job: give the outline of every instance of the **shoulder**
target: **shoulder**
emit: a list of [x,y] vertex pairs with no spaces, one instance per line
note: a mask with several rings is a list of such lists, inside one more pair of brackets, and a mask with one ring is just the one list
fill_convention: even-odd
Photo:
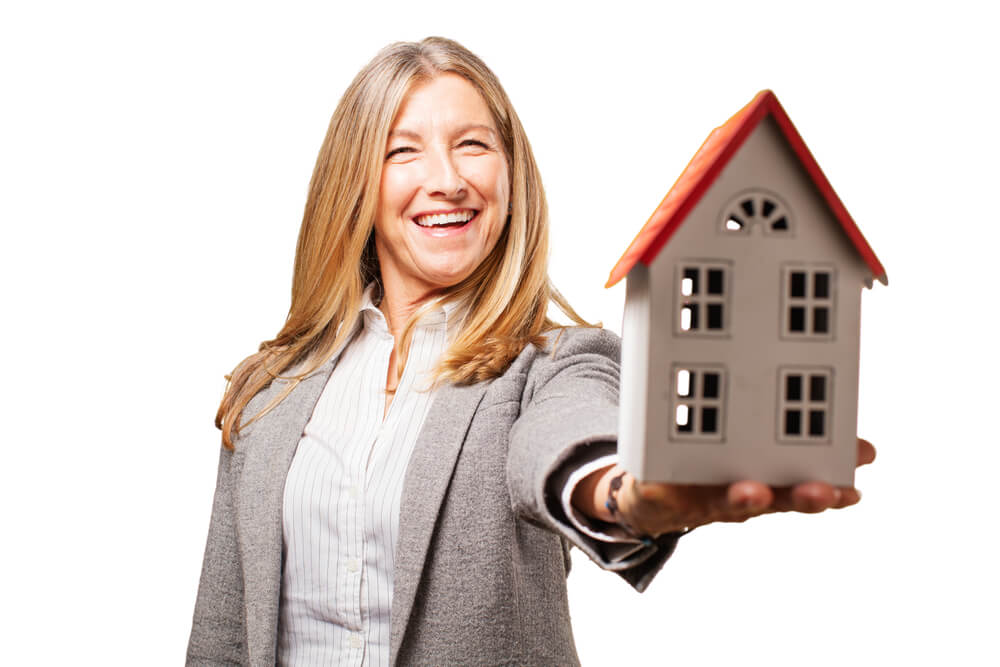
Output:
[[553,364],[561,365],[600,357],[616,365],[620,362],[621,339],[611,331],[594,327],[562,327],[543,333],[540,344],[528,344],[506,372],[521,373],[529,373]]
[[607,329],[592,327],[564,327],[550,331],[545,334],[546,342],[541,351],[543,357],[548,357],[554,360],[570,358],[579,355],[589,355],[594,354],[606,357],[616,363],[620,361],[621,338]]
[[286,437],[290,433],[301,433],[302,426],[307,422],[315,405],[333,370],[333,364],[329,362],[300,379],[293,379],[289,376],[276,377],[250,400],[241,415],[239,434],[234,440],[235,453],[239,454],[259,443],[267,443]]
[[612,332],[594,327],[565,327],[546,332],[541,342],[526,347],[497,382],[504,394],[514,393],[509,389],[515,387],[523,405],[555,392],[584,395],[596,391],[617,403],[621,338]]

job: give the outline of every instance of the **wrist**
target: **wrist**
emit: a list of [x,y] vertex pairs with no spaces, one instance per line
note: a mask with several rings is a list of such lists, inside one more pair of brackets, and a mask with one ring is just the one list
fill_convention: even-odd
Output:
[[624,491],[626,484],[634,487],[635,481],[627,472],[616,467],[607,474],[607,493],[605,503],[605,508],[611,519],[625,530],[630,536],[642,541],[646,545],[652,545],[652,537],[634,526],[625,516],[619,503],[619,493]]
[[591,473],[576,484],[571,497],[571,504],[579,511],[587,517],[608,523],[616,522],[605,505],[610,481],[616,469],[612,464]]

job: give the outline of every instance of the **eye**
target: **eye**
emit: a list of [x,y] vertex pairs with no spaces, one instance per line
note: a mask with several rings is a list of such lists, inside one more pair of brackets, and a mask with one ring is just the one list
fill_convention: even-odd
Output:
[[384,159],[388,160],[398,154],[405,153],[411,153],[416,152],[415,148],[411,146],[400,146],[389,151]]
[[487,150],[491,147],[486,143],[477,139],[466,139],[459,143],[459,147],[470,146],[476,147]]

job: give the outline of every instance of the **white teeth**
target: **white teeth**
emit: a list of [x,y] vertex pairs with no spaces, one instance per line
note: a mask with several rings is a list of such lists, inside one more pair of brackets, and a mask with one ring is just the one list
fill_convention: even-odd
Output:
[[476,212],[469,210],[464,211],[455,212],[444,214],[438,214],[419,216],[414,221],[419,225],[427,227],[469,222]]

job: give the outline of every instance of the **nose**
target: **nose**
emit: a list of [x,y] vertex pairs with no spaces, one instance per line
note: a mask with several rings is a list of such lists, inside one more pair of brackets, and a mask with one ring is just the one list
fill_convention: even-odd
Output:
[[439,149],[431,152],[428,161],[428,169],[425,184],[425,188],[428,194],[433,197],[440,197],[448,199],[455,199],[464,195],[466,191],[466,183],[459,171],[450,152],[446,149]]

